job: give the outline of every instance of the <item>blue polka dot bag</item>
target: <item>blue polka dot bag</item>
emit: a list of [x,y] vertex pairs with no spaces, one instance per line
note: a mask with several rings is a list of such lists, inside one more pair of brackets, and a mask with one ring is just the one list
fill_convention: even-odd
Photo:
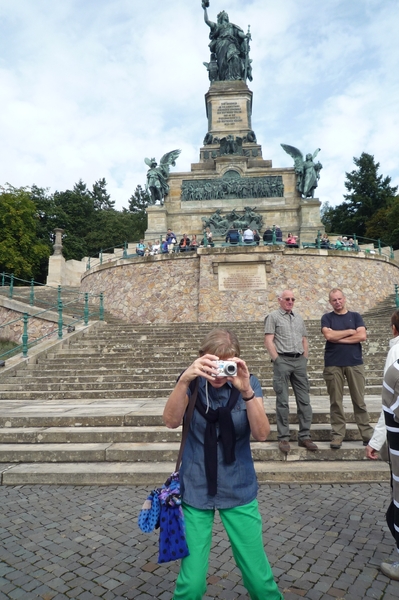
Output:
[[154,529],[159,527],[160,507],[160,503],[158,495],[159,490],[153,490],[149,495],[144,503],[142,508],[139,514],[138,521],[138,525],[141,530],[145,533],[151,533]]
[[150,533],[159,527],[159,550],[158,563],[163,563],[183,558],[189,555],[189,550],[186,542],[184,517],[181,505],[181,499],[179,473],[179,469],[192,415],[194,410],[198,389],[198,381],[194,379],[192,391],[183,426],[183,434],[175,471],[170,476],[162,487],[152,490],[143,505],[138,517],[138,526],[145,533]]
[[189,550],[186,542],[184,517],[181,505],[181,501],[179,473],[175,471],[168,479],[160,491],[159,495],[160,507],[159,526],[160,526],[158,563],[162,563],[183,558],[189,555]]

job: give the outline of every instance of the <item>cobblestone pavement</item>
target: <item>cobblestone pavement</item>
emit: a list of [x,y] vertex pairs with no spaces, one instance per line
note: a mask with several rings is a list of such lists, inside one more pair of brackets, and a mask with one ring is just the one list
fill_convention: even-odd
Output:
[[[54,600],[76,598],[80,600],[105,599],[171,600],[179,563],[157,564],[157,534],[145,535],[137,527],[137,513],[148,493],[147,487],[93,487],[19,486],[0,488],[0,598]],[[388,484],[328,485],[261,485],[259,502],[264,521],[264,540],[267,553],[280,588],[286,600],[310,599],[361,600],[368,598],[395,600],[399,599],[399,582],[391,581],[380,573],[378,567],[382,560],[396,558],[393,541],[385,523],[384,515],[389,499],[390,489]],[[242,600],[248,599],[218,517],[216,516],[206,599]]]

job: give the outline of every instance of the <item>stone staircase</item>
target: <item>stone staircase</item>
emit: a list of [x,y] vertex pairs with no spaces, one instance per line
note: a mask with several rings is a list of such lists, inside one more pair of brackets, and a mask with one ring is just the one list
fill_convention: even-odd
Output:
[[[0,377],[0,471],[2,484],[136,484],[160,485],[173,469],[179,445],[180,430],[167,430],[162,423],[163,407],[178,375],[197,355],[198,345],[211,326],[207,324],[132,325],[115,320],[111,323],[100,323],[74,335],[56,351],[51,349],[34,361],[6,370]],[[385,481],[390,478],[386,463],[365,461],[363,447],[354,421],[350,400],[345,399],[348,424],[346,439],[341,450],[333,452],[329,446],[329,404],[322,375],[324,343],[318,321],[307,321],[310,349],[309,374],[314,414],[312,436],[319,446],[319,452],[310,453],[296,444],[298,426],[295,405],[291,404],[292,449],[287,458],[279,452],[277,444],[271,364],[263,347],[262,323],[211,324],[230,327],[238,334],[242,348],[242,355],[261,382],[265,397],[265,406],[273,429],[268,441],[251,443],[259,482],[288,482]],[[390,334],[389,318],[394,308],[394,297],[385,300],[377,309],[364,315],[368,331],[368,340],[364,347],[367,382],[367,401],[372,421],[377,422],[381,406],[380,394],[383,368]]]

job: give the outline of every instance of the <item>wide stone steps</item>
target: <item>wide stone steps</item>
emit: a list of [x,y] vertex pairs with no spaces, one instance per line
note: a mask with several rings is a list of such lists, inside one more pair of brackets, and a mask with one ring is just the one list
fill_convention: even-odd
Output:
[[[92,399],[94,400],[98,398],[109,400],[117,399],[121,398],[121,389],[116,386],[102,390],[98,388],[90,390],[84,389],[47,390],[17,391],[4,391],[0,392],[0,400],[26,400],[43,401],[47,399],[57,400],[68,399]],[[172,386],[156,388],[153,386],[147,388],[139,386],[135,388],[130,387],[123,390],[122,398],[140,398],[145,397],[149,399],[154,396],[154,392],[158,397],[166,397],[171,393]],[[381,394],[381,381],[375,385],[367,385],[366,391],[366,395]],[[310,387],[311,393],[318,395],[326,394],[326,387],[323,385],[318,386],[311,383]],[[275,394],[271,385],[268,387],[262,387],[263,393],[265,397],[271,397]],[[343,392],[348,393],[346,385]]]
[[[118,399],[115,403],[85,400],[84,405],[71,401],[61,404],[48,399],[42,404],[36,405],[13,401],[5,402],[0,419],[0,471],[2,483],[6,485],[39,484],[101,485],[124,484],[159,486],[173,470],[181,437],[181,427],[171,431],[163,425],[162,414],[165,399],[148,401],[142,397],[139,401]],[[274,405],[274,398],[265,401],[265,407],[271,423],[271,434],[266,442],[250,442],[259,482],[275,482],[310,481],[318,482],[347,481],[389,481],[389,469],[380,461],[376,464],[366,460],[349,399],[345,397],[347,432],[341,451],[330,450],[329,402],[326,397],[312,397],[313,415],[312,436],[320,448],[316,453],[297,446],[298,426],[293,401],[290,406],[291,451],[287,457],[278,450]],[[380,412],[380,399],[376,396],[370,399],[369,411],[372,422],[376,422]]]
[[[36,444],[40,445],[61,444],[99,444],[114,443],[133,444],[152,444],[179,443],[181,438],[181,428],[170,430],[161,425],[157,426],[90,426],[79,426],[21,427],[3,428],[0,432],[0,455],[2,451],[7,450],[6,445],[17,445]],[[323,442],[330,442],[330,425],[325,423],[326,415],[316,414],[312,427],[312,439]],[[348,422],[345,441],[362,442],[357,426]],[[266,443],[277,441],[277,430],[274,415],[270,415],[271,429],[268,439]],[[292,423],[290,431],[291,440],[295,442],[298,438],[298,427],[297,423]],[[0,463],[6,461],[0,457]],[[375,418],[380,415],[370,415]],[[362,448],[362,459],[364,453]]]
[[[173,462],[150,462],[146,463],[112,462],[74,463],[52,463],[0,464],[0,476],[2,485],[136,485],[154,487],[160,487],[176,466]],[[297,460],[254,462],[259,484],[276,483],[348,483],[389,482],[389,466],[383,462],[357,461],[339,461],[335,459],[330,461],[301,461]]]
[[[173,470],[181,435],[180,429],[170,431],[162,425],[162,409],[178,375],[196,356],[200,342],[210,328],[209,324],[131,325],[113,322],[96,326],[70,339],[59,351],[47,350],[44,356],[0,377],[0,475],[2,484],[15,485],[49,483],[79,485],[137,484],[159,486]],[[259,376],[265,397],[265,406],[271,425],[271,434],[266,442],[251,442],[259,482],[328,481],[389,481],[389,471],[384,462],[367,462],[350,401],[346,398],[347,433],[341,451],[330,450],[329,402],[322,373],[324,349],[319,320],[307,323],[311,350],[308,368],[312,397],[313,414],[312,437],[320,448],[313,454],[297,445],[298,429],[295,402],[291,398],[290,407],[291,451],[287,457],[278,450],[271,363],[263,346],[262,323],[218,324],[238,332],[244,358],[252,371]],[[380,413],[382,373],[389,339],[389,316],[393,309],[388,307],[368,321],[368,342],[363,345],[367,380],[367,401],[372,422],[377,422]]]
[[[89,443],[44,443],[32,444],[28,443],[8,444],[0,444],[0,463],[43,462],[100,462],[105,461],[116,462],[163,462],[176,461],[180,443],[176,442],[154,442],[150,443],[142,442]],[[318,442],[319,451],[311,452],[292,443],[289,457],[289,461],[356,460],[354,461],[365,460],[364,449],[361,442],[345,442],[345,446],[339,451],[331,450],[329,442]],[[286,456],[279,451],[277,442],[250,442],[254,461],[284,461]]]
[[[67,376],[61,375],[58,377],[51,377],[31,378],[31,383],[34,383],[36,390],[49,390],[47,391],[68,390],[72,384],[77,389],[80,387],[88,390],[95,389],[103,390],[108,389],[129,389],[140,386],[140,390],[148,381],[148,377],[137,375],[129,375],[116,377],[86,376]],[[165,375],[154,376],[151,381],[154,391],[161,388],[164,389],[167,383],[172,388],[176,380],[176,376],[169,376]],[[22,391],[26,389],[26,382],[15,383],[12,378],[0,384],[0,391]],[[381,373],[374,373],[366,374],[367,385],[381,385],[382,377],[382,370]],[[321,373],[312,373],[311,387],[320,386],[324,387],[324,380]],[[258,373],[258,379],[260,380],[262,387],[270,387],[272,378],[272,375]]]

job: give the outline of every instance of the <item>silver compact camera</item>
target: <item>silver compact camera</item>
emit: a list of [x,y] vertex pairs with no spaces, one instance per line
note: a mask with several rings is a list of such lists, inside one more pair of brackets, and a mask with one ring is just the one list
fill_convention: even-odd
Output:
[[215,377],[223,377],[236,376],[237,374],[237,364],[233,361],[215,361],[215,366],[218,370],[218,373],[213,375]]

